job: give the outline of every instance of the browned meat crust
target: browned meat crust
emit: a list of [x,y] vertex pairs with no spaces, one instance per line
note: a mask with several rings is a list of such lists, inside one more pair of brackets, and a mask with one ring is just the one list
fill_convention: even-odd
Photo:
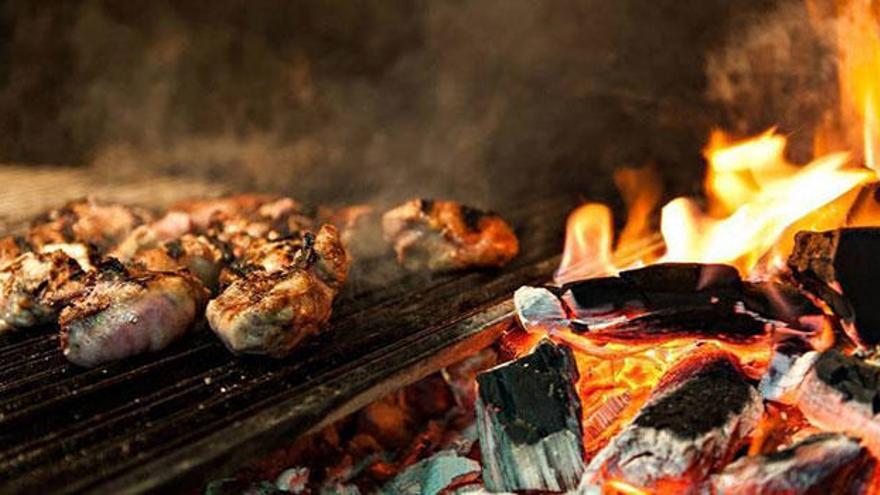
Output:
[[383,220],[383,229],[386,240],[392,243],[399,261],[408,269],[417,270],[447,271],[477,267],[495,267],[504,265],[516,256],[519,249],[518,240],[509,225],[496,214],[471,208],[452,201],[439,201],[416,198],[385,213]]
[[266,252],[252,253],[251,262],[219,296],[208,304],[206,315],[211,327],[233,353],[263,354],[275,357],[285,357],[303,339],[320,331],[330,318],[333,299],[346,278],[350,261],[340,241],[337,228],[324,224],[316,237],[309,233],[303,235],[301,247],[272,243],[283,255],[269,255],[272,261],[267,263]]
[[29,328],[54,322],[63,303],[81,291],[84,287],[82,280],[83,271],[76,261],[60,250],[47,253],[26,253],[19,256],[0,269],[0,333],[11,330]]
[[118,204],[101,202],[93,199],[85,199],[72,202],[58,209],[53,210],[35,220],[25,237],[28,243],[36,248],[51,244],[80,242],[94,246],[100,252],[105,252],[129,235],[133,229],[151,220],[152,216],[150,212],[140,208]]
[[131,263],[145,270],[164,272],[186,269],[201,281],[209,290],[214,291],[219,287],[219,277],[224,264],[231,260],[231,255],[222,243],[203,235],[186,234],[177,239],[165,242],[156,247],[141,251],[134,256]]
[[160,350],[176,340],[193,328],[200,317],[209,293],[198,280],[186,271],[174,272],[158,272],[127,268],[111,258],[85,277],[86,290],[70,300],[60,314],[61,344],[64,355],[73,363],[83,366],[91,366],[141,353]]

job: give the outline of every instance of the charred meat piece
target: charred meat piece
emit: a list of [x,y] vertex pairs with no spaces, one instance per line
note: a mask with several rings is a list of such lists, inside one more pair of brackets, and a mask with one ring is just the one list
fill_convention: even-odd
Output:
[[862,472],[866,470],[870,472],[874,467],[875,462],[859,442],[843,435],[826,433],[812,436],[786,449],[768,455],[744,457],[729,465],[721,473],[711,476],[709,493],[722,494],[780,494],[861,493],[863,484]]
[[137,227],[151,220],[152,215],[147,210],[125,205],[103,202],[92,199],[87,199],[72,202],[58,209],[51,211],[40,217],[32,224],[25,237],[28,243],[37,250],[45,245],[65,243],[84,243],[95,247],[99,252],[104,253],[126,237]]
[[82,278],[83,270],[75,260],[59,250],[47,253],[25,253],[0,269],[0,333],[16,329],[24,329],[54,322],[63,303],[81,291],[83,287]]
[[825,301],[844,322],[848,333],[855,341],[867,346],[880,345],[880,306],[876,299],[876,283],[880,276],[880,259],[876,254],[880,249],[880,228],[846,228],[823,232],[799,232],[795,238],[795,246],[787,264],[795,277],[809,290]]
[[510,226],[497,214],[485,212],[450,201],[437,201],[425,199],[418,199],[407,202],[385,213],[382,222],[385,239],[392,243],[400,264],[411,270],[449,271],[477,267],[496,267],[505,265],[517,255],[519,248],[518,240]]
[[186,269],[195,276],[212,292],[218,290],[220,273],[231,257],[224,245],[206,236],[190,234],[185,234],[178,239],[165,242],[156,247],[142,251],[133,257],[132,264],[139,266],[146,270],[155,271],[171,272]]
[[62,311],[59,320],[61,331],[61,347],[66,358],[77,365],[88,367],[138,354],[162,349],[192,329],[200,316],[208,297],[208,292],[200,282],[187,272],[158,272],[127,268],[114,259],[110,259],[88,274],[83,282],[87,289],[72,299]]
[[349,261],[335,228],[325,224],[313,240],[310,232],[304,235],[302,248],[295,253],[289,266],[273,263],[274,272],[258,265],[251,265],[216,298],[209,303],[206,314],[211,327],[233,353],[264,354],[275,357],[285,357],[303,339],[320,331],[329,319],[333,300],[347,275]]
[[592,459],[584,479],[586,485],[604,480],[616,479],[651,491],[668,489],[682,483],[688,485],[701,482],[714,470],[728,463],[758,423],[763,411],[763,404],[756,390],[748,383],[730,358],[719,358],[700,364],[692,372],[682,372],[679,368],[669,372],[630,426],[626,428]]

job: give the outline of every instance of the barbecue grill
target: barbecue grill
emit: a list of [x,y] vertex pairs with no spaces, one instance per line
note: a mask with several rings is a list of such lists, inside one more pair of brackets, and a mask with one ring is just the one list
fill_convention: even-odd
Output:
[[[561,199],[504,210],[521,238],[523,255],[503,270],[434,276],[406,274],[391,257],[356,261],[351,281],[337,302],[330,329],[283,361],[233,357],[209,331],[200,332],[159,353],[84,370],[67,362],[61,354],[55,329],[4,335],[0,341],[0,492],[42,493],[49,486],[56,493],[145,493],[198,485],[215,476],[342,417],[385,394],[429,374],[494,341],[511,319],[511,292],[521,285],[546,281],[557,266],[564,216],[573,203]],[[193,187],[177,182],[166,196],[182,195]],[[386,274],[378,280],[372,273]],[[125,193],[124,184],[115,188]]]

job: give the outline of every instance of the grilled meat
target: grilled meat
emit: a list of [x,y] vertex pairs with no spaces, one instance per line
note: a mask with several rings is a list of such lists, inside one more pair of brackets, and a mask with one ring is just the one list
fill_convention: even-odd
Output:
[[181,212],[170,212],[161,218],[151,223],[138,226],[109,252],[108,256],[116,258],[124,262],[130,261],[137,253],[143,250],[157,247],[162,243],[177,239],[186,234],[194,231],[195,227],[191,218],[188,214]]
[[194,201],[179,203],[171,208],[171,212],[180,212],[188,214],[196,231],[209,233],[224,241],[234,243],[241,242],[243,247],[247,247],[251,240],[260,238],[273,239],[284,238],[313,226],[313,221],[305,212],[302,205],[290,198],[266,195],[237,195],[212,200]]
[[60,250],[45,253],[24,253],[0,268],[0,333],[12,330],[29,328],[54,322],[63,303],[82,291],[84,286],[81,279],[84,272],[78,262]]
[[141,353],[160,350],[179,338],[194,327],[208,298],[208,292],[200,282],[188,272],[159,272],[128,268],[112,258],[85,276],[84,284],[88,288],[72,299],[60,314],[61,344],[64,355],[73,363],[87,367]]
[[146,270],[167,272],[185,269],[191,273],[207,288],[213,292],[218,289],[221,270],[230,258],[230,254],[225,250],[223,245],[215,240],[203,235],[185,234],[177,239],[165,242],[155,247],[141,251],[133,256],[131,263]]
[[51,211],[36,220],[25,235],[27,242],[36,249],[50,244],[69,243],[84,243],[94,246],[99,252],[104,253],[131,233],[133,229],[151,220],[152,216],[147,210],[119,204],[100,202],[92,198],[71,202],[60,208]]
[[[349,266],[349,259],[339,239],[338,231],[332,225],[323,225],[316,238],[306,232],[299,247],[285,243],[262,245],[260,251],[251,253],[251,262],[219,296],[208,304],[206,315],[211,327],[233,353],[264,354],[275,357],[285,357],[303,339],[318,332],[329,320],[333,299],[346,278]],[[267,246],[274,246],[276,251],[266,251]]]
[[450,201],[437,201],[425,199],[415,199],[384,213],[382,224],[386,240],[392,243],[399,261],[408,269],[415,270],[449,271],[474,267],[495,267],[504,265],[517,255],[519,247],[517,238],[508,224],[496,214],[485,212]]

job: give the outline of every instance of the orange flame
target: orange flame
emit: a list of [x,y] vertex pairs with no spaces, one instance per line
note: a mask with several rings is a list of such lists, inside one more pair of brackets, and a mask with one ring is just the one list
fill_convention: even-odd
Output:
[[[839,107],[834,125],[824,121],[816,132],[815,159],[804,165],[792,163],[786,157],[787,138],[774,128],[746,140],[735,140],[720,130],[712,132],[704,152],[708,168],[704,185],[705,202],[683,197],[673,199],[660,210],[658,233],[652,216],[661,198],[660,181],[647,169],[625,169],[614,176],[627,208],[626,225],[615,242],[611,209],[595,202],[580,206],[569,216],[564,254],[556,278],[557,283],[616,273],[622,269],[656,261],[726,263],[737,267],[744,276],[761,276],[781,268],[791,249],[794,233],[806,229],[821,230],[847,225],[880,225],[880,184],[876,183],[880,164],[880,28],[876,2],[865,0],[835,0],[829,9],[818,0],[806,0],[813,18],[834,16],[838,46]],[[712,339],[679,337],[660,342],[601,342],[590,335],[557,330],[551,336],[573,348],[581,376],[577,386],[582,402],[586,456],[596,453],[627,421],[631,420],[667,371],[693,353],[719,351],[735,354],[746,373],[756,379],[766,371],[774,336],[739,345]],[[751,445],[752,454],[772,450],[792,433],[803,430],[798,423],[783,431],[779,425],[793,423],[787,411],[779,410],[765,418]],[[817,322],[801,322],[802,328],[813,328],[809,342],[818,350],[834,346],[835,331],[829,320],[820,317]],[[604,493],[641,494],[646,491],[623,480],[611,479],[602,486]],[[521,353],[537,338],[533,333],[510,344]],[[676,486],[659,492],[677,492]]]

